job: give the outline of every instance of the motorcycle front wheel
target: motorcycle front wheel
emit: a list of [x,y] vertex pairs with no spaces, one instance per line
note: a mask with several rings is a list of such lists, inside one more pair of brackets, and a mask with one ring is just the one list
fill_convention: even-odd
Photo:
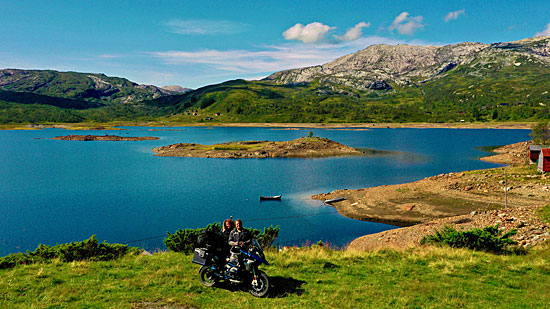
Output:
[[207,287],[211,287],[215,284],[217,283],[218,279],[213,270],[208,266],[202,266],[199,271],[200,280],[203,285]]
[[269,288],[269,280],[267,275],[262,271],[257,270],[257,274],[256,279],[251,282],[251,285],[249,290],[250,294],[256,297],[264,297],[267,295]]

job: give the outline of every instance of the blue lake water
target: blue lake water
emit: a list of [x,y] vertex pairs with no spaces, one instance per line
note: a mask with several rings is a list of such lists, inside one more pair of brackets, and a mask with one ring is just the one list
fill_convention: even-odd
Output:
[[[528,140],[529,130],[405,129],[339,130],[320,129],[292,130],[263,128],[189,127],[176,131],[150,131],[151,128],[126,127],[124,131],[74,131],[58,129],[0,131],[0,255],[35,249],[39,243],[50,245],[86,239],[95,233],[100,241],[123,243],[163,235],[181,228],[196,228],[231,216],[243,219],[245,227],[261,228],[272,225],[282,228],[277,243],[284,245],[323,241],[340,246],[359,236],[394,228],[390,225],[352,220],[334,213],[334,209],[309,198],[313,194],[346,188],[351,189],[408,182],[437,174],[498,166],[477,160],[484,154],[474,149],[479,146],[502,145]],[[290,140],[307,135],[311,130],[317,136],[326,137],[350,146],[399,151],[404,153],[391,156],[318,158],[314,159],[222,159],[155,157],[151,148],[182,142],[209,144],[240,140]],[[87,142],[50,140],[54,136],[74,134],[107,134],[134,136],[158,136],[161,140],[130,142]],[[165,248],[161,237],[130,244],[152,250]],[[259,195],[274,195],[283,194],[282,201],[259,202]]]

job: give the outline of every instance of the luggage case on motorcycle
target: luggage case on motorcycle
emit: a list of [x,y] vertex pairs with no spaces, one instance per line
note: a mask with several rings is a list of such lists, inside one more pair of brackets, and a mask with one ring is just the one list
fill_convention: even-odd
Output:
[[192,262],[201,265],[205,265],[208,253],[207,253],[206,249],[202,248],[195,248],[194,254]]

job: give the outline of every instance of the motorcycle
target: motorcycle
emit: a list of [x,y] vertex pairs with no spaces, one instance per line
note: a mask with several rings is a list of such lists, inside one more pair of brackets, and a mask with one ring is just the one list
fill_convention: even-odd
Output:
[[222,253],[214,248],[207,246],[204,248],[195,248],[193,262],[202,266],[199,271],[200,280],[203,285],[207,287],[212,287],[221,280],[237,285],[246,289],[255,297],[265,297],[269,290],[269,277],[257,267],[263,264],[269,265],[266,259],[262,248],[256,239],[252,239],[251,243],[246,250],[239,248],[241,256],[240,263],[236,260],[226,261]]

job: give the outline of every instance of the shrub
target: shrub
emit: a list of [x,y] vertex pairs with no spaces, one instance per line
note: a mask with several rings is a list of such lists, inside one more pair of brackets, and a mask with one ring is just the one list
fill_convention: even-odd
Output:
[[221,233],[221,224],[217,222],[208,225],[204,228],[190,229],[178,229],[174,234],[168,233],[168,237],[164,239],[164,243],[169,250],[177,252],[191,253],[197,245],[199,236],[202,232],[206,231],[210,231],[216,233]]
[[[116,259],[128,253],[130,248],[126,245],[119,244],[99,243],[94,234],[90,239],[79,242],[73,242],[52,247],[56,253],[56,257],[58,257],[64,262],[87,260],[92,261],[106,261]],[[50,254],[50,251],[38,252],[38,247],[35,251],[36,254]]]
[[116,259],[132,252],[138,252],[137,248],[131,247],[121,244],[110,244],[105,242],[99,243],[93,234],[89,239],[78,242],[73,242],[66,244],[61,244],[53,246],[49,246],[41,244],[33,252],[29,251],[25,253],[19,253],[11,254],[5,257],[0,258],[0,269],[11,268],[21,264],[28,264],[40,262],[48,262],[55,258],[59,258],[61,261],[66,262],[86,260],[93,261],[104,261]]
[[259,230],[255,229],[249,229],[253,237],[257,239],[259,243],[263,248],[267,248],[272,246],[275,240],[277,239],[280,230],[279,226],[275,227],[271,226],[267,228],[264,227],[263,233]]
[[421,239],[420,244],[426,244],[447,245],[456,248],[466,248],[481,251],[485,251],[499,254],[512,252],[509,247],[518,243],[508,237],[514,235],[518,232],[515,230],[510,231],[502,235],[502,231],[498,229],[498,225],[494,226],[488,226],[482,229],[474,229],[466,231],[458,231],[452,227],[446,226],[439,231],[436,231],[434,234],[425,236]]
[[550,121],[546,120],[537,123],[532,127],[531,132],[529,135],[533,138],[533,143],[538,143],[544,145],[550,144]]
[[[173,234],[167,232],[168,237],[163,240],[167,248],[172,251],[179,252],[189,253],[193,252],[194,248],[198,246],[198,237],[205,231],[210,231],[216,233],[221,233],[221,224],[217,222],[209,225],[203,228],[191,229],[180,229]],[[247,229],[253,238],[256,238],[262,247],[266,248],[271,246],[278,236],[280,228],[271,226],[262,230],[255,229]]]

